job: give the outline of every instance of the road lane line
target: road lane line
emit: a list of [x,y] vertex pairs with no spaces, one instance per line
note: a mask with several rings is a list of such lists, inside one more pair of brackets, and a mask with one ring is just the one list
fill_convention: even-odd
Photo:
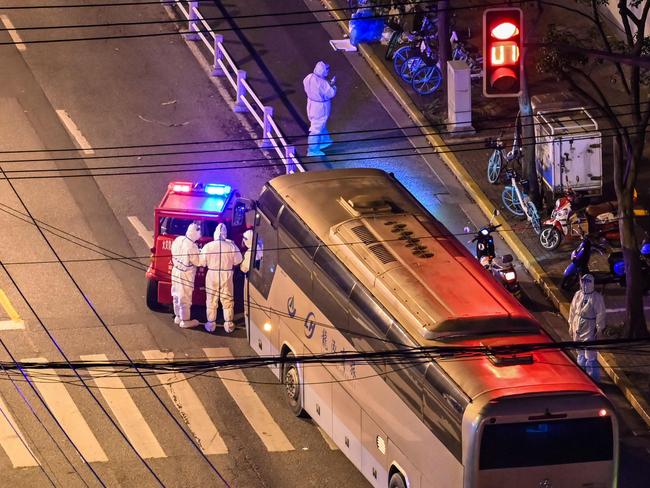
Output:
[[[156,375],[178,410],[185,423],[198,443],[202,451],[206,454],[226,454],[228,449],[200,400],[184,375],[179,373],[164,373]],[[156,350],[143,351],[144,357],[148,360],[173,360],[173,353],[168,353]]]
[[[64,385],[54,369],[43,369],[33,370],[27,369],[28,374],[34,376],[34,384],[48,406],[63,428],[88,462],[105,462],[109,460],[104,451]],[[24,362],[46,362],[46,358],[21,359]],[[38,379],[39,376],[49,378],[46,380]]]
[[24,329],[25,327],[24,321],[20,319],[19,315],[11,303],[4,291],[0,288],[0,305],[4,309],[6,313],[10,320],[0,320],[0,330],[13,330]]
[[[241,370],[227,370],[221,371],[217,370],[217,375],[223,380],[223,384],[261,440],[269,452],[278,452],[291,451],[295,449],[253,389]],[[209,358],[233,358],[229,348],[204,348],[203,350]]]
[[4,25],[16,47],[20,51],[25,51],[27,47],[23,42],[15,27],[10,19],[7,15],[0,15],[0,19]]
[[145,226],[140,220],[137,216],[128,216],[127,218],[136,231],[139,236],[143,239],[148,248],[152,249],[153,245],[153,232],[148,230]]
[[[167,457],[140,411],[120,378],[112,375],[108,377],[107,372],[114,372],[114,368],[88,369],[88,371],[93,377],[95,382],[122,429],[124,433],[140,455],[144,458],[160,458]],[[107,361],[107,356],[102,354],[80,356],[83,361]]]
[[88,141],[83,135],[79,129],[66,111],[61,109],[56,110],[57,114],[69,133],[74,139],[78,147],[83,150],[84,154],[91,155],[95,153]]
[[28,448],[23,434],[22,434],[2,397],[0,395],[0,444],[9,458],[14,468],[31,467],[38,466],[39,463],[32,451]]

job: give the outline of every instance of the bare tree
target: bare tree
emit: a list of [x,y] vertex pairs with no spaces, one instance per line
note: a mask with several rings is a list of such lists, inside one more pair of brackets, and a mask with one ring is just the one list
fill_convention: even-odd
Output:
[[[644,278],[641,274],[638,243],[635,233],[634,216],[634,199],[635,185],[646,145],[646,136],[650,115],[647,78],[650,73],[647,56],[650,51],[650,39],[646,34],[646,26],[650,4],[650,0],[618,0],[617,13],[613,14],[622,27],[622,33],[616,41],[607,30],[603,10],[609,5],[607,0],[577,0],[579,7],[574,9],[569,8],[573,13],[589,20],[591,28],[580,32],[551,28],[547,33],[538,68],[554,75],[567,83],[572,89],[598,108],[611,127],[614,139],[613,178],[619,212],[619,224],[627,284],[625,301],[626,309],[624,332],[626,337],[635,338],[648,336],[643,306]],[[611,84],[615,79],[617,88]]]

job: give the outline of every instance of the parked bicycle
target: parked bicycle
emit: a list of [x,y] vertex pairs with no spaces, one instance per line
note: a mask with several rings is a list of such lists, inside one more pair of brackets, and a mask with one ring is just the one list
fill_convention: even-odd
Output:
[[465,61],[468,65],[470,69],[470,77],[473,79],[477,79],[483,77],[483,56],[469,49],[462,41],[458,40],[458,37],[454,31],[451,38],[452,46],[451,58],[454,60],[458,60]]
[[420,68],[434,66],[438,64],[437,45],[437,37],[426,36],[420,41],[418,51],[411,51],[411,55],[403,64],[399,75],[406,83],[412,83],[415,75]]
[[505,165],[506,170],[513,168],[513,162],[520,163],[520,160],[523,155],[523,149],[519,138],[515,132],[513,139],[512,149],[505,154],[504,145],[502,140],[503,132],[502,130],[496,140],[491,139],[487,141],[487,146],[494,149],[488,161],[487,172],[488,183],[495,184],[499,181],[502,171]]
[[400,34],[399,39],[406,39],[407,43],[399,47],[394,51],[393,58],[393,66],[396,73],[401,77],[402,68],[405,62],[410,58],[418,54],[422,47],[422,41],[432,42],[437,39],[437,28],[436,26],[437,20],[435,12],[431,11],[424,16],[420,30],[407,34]]
[[520,179],[518,173],[513,169],[508,169],[506,175],[510,181],[510,185],[506,186],[502,193],[502,201],[507,210],[516,216],[520,217],[525,216],[530,223],[535,233],[539,235],[541,231],[541,223],[539,214],[537,208],[528,195],[528,181]]

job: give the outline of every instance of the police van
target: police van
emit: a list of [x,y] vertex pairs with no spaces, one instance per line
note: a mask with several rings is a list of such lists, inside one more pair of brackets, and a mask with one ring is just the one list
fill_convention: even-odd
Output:
[[[172,303],[171,290],[171,272],[172,268],[171,249],[174,239],[185,234],[190,223],[194,222],[200,225],[202,238],[196,242],[199,248],[213,239],[214,231],[219,223],[224,223],[228,229],[228,237],[240,246],[242,235],[246,228],[245,219],[239,218],[239,225],[232,225],[233,213],[230,208],[232,199],[240,195],[227,184],[177,181],[170,183],[160,203],[154,210],[154,243],[151,249],[151,261],[146,273],[147,283],[146,301],[148,308],[154,311],[168,311]],[[205,305],[205,269],[199,268],[196,277],[192,305]]]

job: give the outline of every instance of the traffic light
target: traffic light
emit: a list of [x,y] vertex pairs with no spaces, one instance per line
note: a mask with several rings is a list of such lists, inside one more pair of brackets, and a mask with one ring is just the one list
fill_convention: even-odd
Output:
[[483,16],[483,57],[484,63],[483,92],[486,97],[514,97],[520,95],[523,71],[523,16],[521,8],[491,8],[485,10]]

